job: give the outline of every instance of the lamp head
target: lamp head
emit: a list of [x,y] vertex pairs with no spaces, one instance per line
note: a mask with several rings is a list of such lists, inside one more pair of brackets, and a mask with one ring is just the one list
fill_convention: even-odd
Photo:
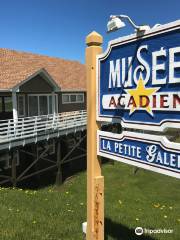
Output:
[[125,26],[125,23],[119,18],[115,16],[110,16],[110,19],[107,24],[107,31],[108,33],[111,32],[115,31]]

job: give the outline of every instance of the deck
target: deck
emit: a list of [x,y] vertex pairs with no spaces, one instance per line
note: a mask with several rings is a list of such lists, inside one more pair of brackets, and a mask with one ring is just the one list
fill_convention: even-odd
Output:
[[68,134],[74,132],[84,130],[86,127],[87,115],[86,111],[82,110],[78,111],[69,112],[47,115],[28,117],[24,118],[18,118],[15,122],[13,119],[5,120],[0,120],[0,150],[11,149],[12,147],[23,146],[27,144],[37,142],[43,140],[57,137]]

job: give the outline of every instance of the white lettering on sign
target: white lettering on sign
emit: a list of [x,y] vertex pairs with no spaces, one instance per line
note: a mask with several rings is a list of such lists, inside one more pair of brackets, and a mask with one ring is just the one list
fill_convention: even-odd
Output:
[[137,69],[141,68],[140,69],[142,72],[145,71],[146,71],[146,76],[144,80],[144,84],[146,84],[148,81],[150,77],[150,69],[149,65],[141,55],[141,50],[145,49],[148,50],[148,46],[146,45],[142,45],[144,46],[139,47],[137,51],[137,58],[139,62],[141,65],[136,68],[134,72],[134,81],[136,84],[136,86],[139,79],[139,77],[137,75]]
[[148,146],[146,149],[146,150],[148,154],[146,158],[148,162],[153,162],[155,160],[157,147],[154,145],[150,145],[152,146]]
[[159,79],[157,79],[157,72],[160,71],[165,71],[165,62],[164,62],[160,64],[160,62],[158,65],[158,58],[163,57],[161,56],[166,57],[166,51],[162,48],[158,51],[156,51],[152,52],[152,85],[165,84],[166,84],[167,76],[163,78]]
[[134,59],[130,56],[129,58],[128,56],[128,64],[127,68],[128,72],[128,78],[126,75],[126,58],[123,58],[122,61],[122,84],[125,88],[127,87],[131,87],[132,85],[132,59]]
[[176,47],[174,48],[170,48],[169,51],[170,64],[169,65],[169,83],[180,83],[180,78],[175,77],[174,75],[175,69],[180,69],[180,61],[175,61],[175,54],[176,54],[180,53],[180,47]]
[[120,80],[120,59],[117,59],[116,62],[115,68],[114,66],[114,62],[112,61],[110,61],[110,65],[109,78],[109,88],[113,88],[122,86],[121,85]]
[[146,157],[147,161],[151,163],[159,163],[165,166],[175,167],[179,168],[180,166],[180,155],[172,153],[164,152],[159,151],[157,146],[155,145],[151,145],[147,147],[146,148],[147,155]]
[[[173,153],[160,150],[159,149],[157,145],[149,145],[145,148],[146,150],[146,158],[147,162],[161,165],[173,168],[179,168],[180,166],[180,155],[178,154]],[[138,159],[142,160],[142,154],[143,150],[142,147],[131,144],[122,143],[117,141],[110,142],[109,140],[104,140],[103,138],[102,143],[102,150],[108,151],[109,152],[113,152],[116,154],[126,157],[130,157],[134,159]]]
[[[180,77],[175,76],[175,72],[180,72],[180,61],[176,60],[176,55],[180,54],[180,47],[175,47],[168,50],[162,47],[158,50],[151,53],[152,69],[143,56],[145,53],[149,55],[148,49],[148,45],[143,45],[138,48],[136,56],[138,61],[140,64],[134,70],[132,73],[132,63],[133,57],[131,56],[125,58],[113,60],[109,61],[110,66],[109,73],[109,89],[114,88],[119,88],[123,86],[125,88],[132,87],[133,81],[136,86],[139,79],[139,73],[145,73],[145,77],[143,80],[145,85],[151,80],[150,76],[152,72],[152,85],[164,85],[167,83],[180,83]],[[159,78],[157,77],[159,72],[163,72],[164,78]],[[169,67],[169,74],[167,68],[166,70],[166,63]],[[126,61],[128,66],[126,68]]]
[[124,144],[116,142],[114,142],[114,147],[115,153],[118,153],[124,155],[131,156],[137,158],[139,158],[140,160],[141,156],[141,148],[136,146]]
[[104,150],[108,150],[111,151],[111,149],[110,142],[108,140],[106,143],[103,139],[103,148]]
[[168,141],[166,137],[162,136],[136,132],[129,132],[125,131],[121,134],[114,133],[101,131],[97,130],[97,153],[98,155],[125,163],[135,166],[147,169],[153,171],[180,178],[180,153],[179,151],[180,147],[180,143],[175,143]]

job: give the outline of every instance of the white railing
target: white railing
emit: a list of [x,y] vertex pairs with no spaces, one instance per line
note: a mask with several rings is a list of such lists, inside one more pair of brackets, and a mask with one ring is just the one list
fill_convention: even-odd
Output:
[[86,125],[86,111],[82,110],[81,111],[67,112],[61,113],[54,115],[46,115],[29,117],[23,118],[18,118],[15,122],[13,119],[5,120],[1,120],[0,123],[0,143],[22,139],[39,136],[40,135],[45,135],[50,134],[54,132],[69,129],[73,129],[77,127],[82,127]]

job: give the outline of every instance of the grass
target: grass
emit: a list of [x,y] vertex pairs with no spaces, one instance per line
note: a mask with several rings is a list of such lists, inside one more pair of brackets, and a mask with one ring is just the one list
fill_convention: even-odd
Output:
[[[176,179],[140,169],[134,176],[133,167],[116,162],[114,165],[107,164],[103,166],[103,174],[105,177],[105,221],[106,227],[105,240],[134,240],[138,239],[153,240],[172,240],[180,240],[180,182]],[[81,225],[86,219],[86,173],[81,173],[65,183],[59,188],[51,186],[37,191],[31,190],[10,189],[2,188],[0,190],[0,239],[5,240],[78,240],[83,239]],[[134,228],[138,226],[154,229],[161,228],[173,229],[173,234],[153,234],[142,237],[135,236]]]
[[[133,235],[134,229],[138,226],[149,229],[165,228],[174,230],[173,234],[166,235],[162,234],[151,235],[151,238],[146,237],[143,239],[169,239],[176,240],[180,239],[180,207],[179,203],[180,199],[180,182],[176,179],[148,171],[143,170],[139,170],[135,176],[133,173],[133,167],[116,163],[115,166],[106,166],[104,170],[105,179],[106,207],[106,212],[105,214],[109,224],[107,231],[112,236],[106,239],[136,239]],[[115,229],[111,230],[113,225]]]

